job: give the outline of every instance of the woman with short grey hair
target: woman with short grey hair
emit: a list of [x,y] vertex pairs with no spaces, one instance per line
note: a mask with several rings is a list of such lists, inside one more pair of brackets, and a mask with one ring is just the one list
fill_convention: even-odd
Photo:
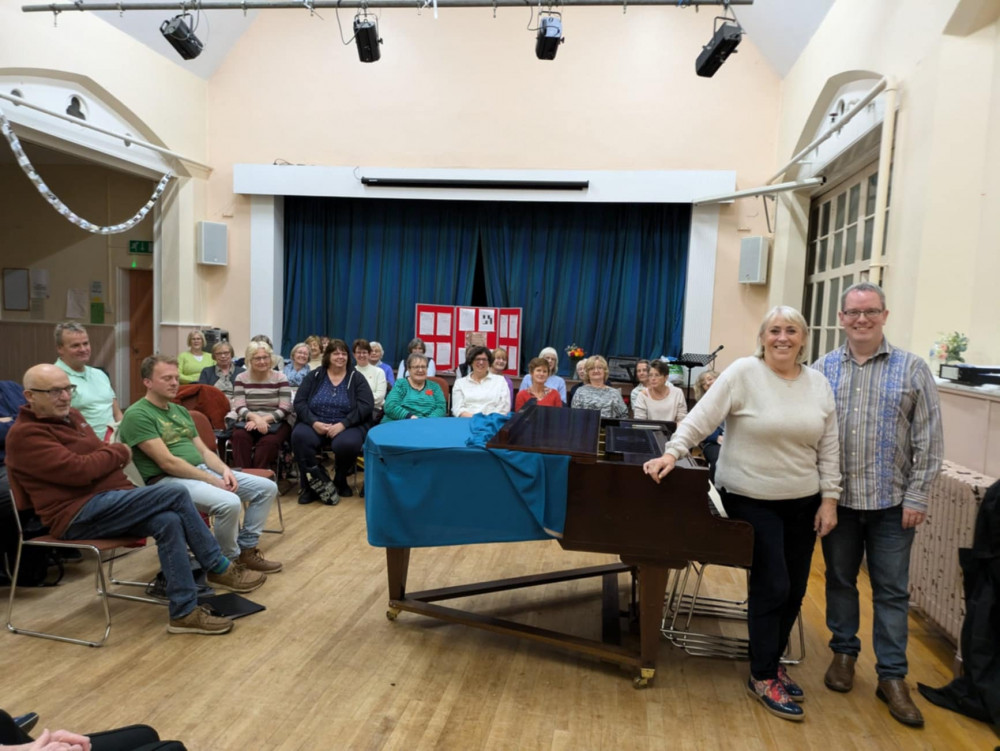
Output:
[[[423,340],[418,337],[414,337],[409,343],[407,348],[408,354],[416,352],[426,355],[426,346]],[[406,359],[400,361],[396,378],[396,380],[401,380],[408,376],[408,370],[406,364]],[[436,376],[436,366],[433,358],[428,357],[428,368],[427,375],[431,377]]]

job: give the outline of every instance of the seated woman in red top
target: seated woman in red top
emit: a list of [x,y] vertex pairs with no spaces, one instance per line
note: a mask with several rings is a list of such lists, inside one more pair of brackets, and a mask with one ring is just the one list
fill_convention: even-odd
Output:
[[562,402],[558,390],[545,385],[550,375],[550,364],[546,359],[540,357],[532,359],[529,363],[528,371],[532,381],[528,388],[518,392],[515,403],[515,411],[520,411],[529,400],[536,399],[539,406],[554,407],[562,407]]

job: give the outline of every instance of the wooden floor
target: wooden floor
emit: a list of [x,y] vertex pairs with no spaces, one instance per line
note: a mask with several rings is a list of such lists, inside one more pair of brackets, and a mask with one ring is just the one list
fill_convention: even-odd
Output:
[[[917,700],[928,722],[924,729],[909,729],[894,721],[874,695],[875,679],[870,647],[861,654],[855,690],[846,696],[828,691],[821,682],[828,660],[823,612],[822,561],[818,546],[805,609],[806,658],[792,673],[807,691],[806,720],[798,725],[771,716],[745,694],[747,663],[687,656],[664,641],[656,680],[648,690],[634,690],[629,675],[618,667],[524,641],[402,613],[396,622],[387,621],[384,552],[367,545],[363,500],[346,498],[338,507],[300,506],[285,496],[286,535],[265,535],[261,545],[268,557],[283,561],[286,568],[251,596],[268,610],[238,621],[232,634],[220,637],[167,635],[165,607],[112,600],[113,627],[108,644],[96,649],[6,633],[0,634],[1,706],[13,713],[39,711],[43,725],[85,731],[139,722],[152,724],[166,737],[182,739],[191,751],[241,749],[804,749],[993,749],[999,741],[987,726]],[[554,541],[414,550],[409,588],[417,589],[613,561],[607,556],[564,553]],[[599,633],[600,583],[590,580],[467,600],[464,605],[594,637]],[[21,590],[18,621],[94,635],[100,619],[87,575],[72,566],[65,582],[56,590]],[[952,649],[920,621],[911,617],[910,681],[940,686],[951,680]],[[154,551],[143,552],[127,560],[123,573],[149,578],[157,569]],[[740,577],[717,569],[708,584],[714,593],[735,588]],[[870,633],[870,606],[863,611],[862,639]]]

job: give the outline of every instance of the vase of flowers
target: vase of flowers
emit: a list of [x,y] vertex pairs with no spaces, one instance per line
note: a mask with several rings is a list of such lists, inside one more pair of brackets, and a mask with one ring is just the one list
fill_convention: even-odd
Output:
[[565,348],[565,352],[571,363],[571,377],[576,377],[576,368],[579,361],[585,358],[586,354],[582,347],[579,346],[574,343]]
[[955,331],[945,335],[940,336],[934,343],[930,351],[930,360],[940,363],[965,362],[962,355],[967,349],[968,345],[968,337],[959,332]]

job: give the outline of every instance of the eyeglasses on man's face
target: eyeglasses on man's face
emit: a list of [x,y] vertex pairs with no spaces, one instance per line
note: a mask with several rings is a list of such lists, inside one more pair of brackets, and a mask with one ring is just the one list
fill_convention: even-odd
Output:
[[847,319],[851,320],[855,320],[863,316],[869,319],[873,319],[882,314],[885,310],[881,309],[870,308],[865,310],[857,309],[850,309],[842,311],[842,315]]
[[40,394],[46,394],[53,398],[57,398],[65,393],[71,397],[75,394],[77,387],[74,385],[69,385],[64,387],[59,387],[48,389],[41,389],[31,388],[29,391]]

